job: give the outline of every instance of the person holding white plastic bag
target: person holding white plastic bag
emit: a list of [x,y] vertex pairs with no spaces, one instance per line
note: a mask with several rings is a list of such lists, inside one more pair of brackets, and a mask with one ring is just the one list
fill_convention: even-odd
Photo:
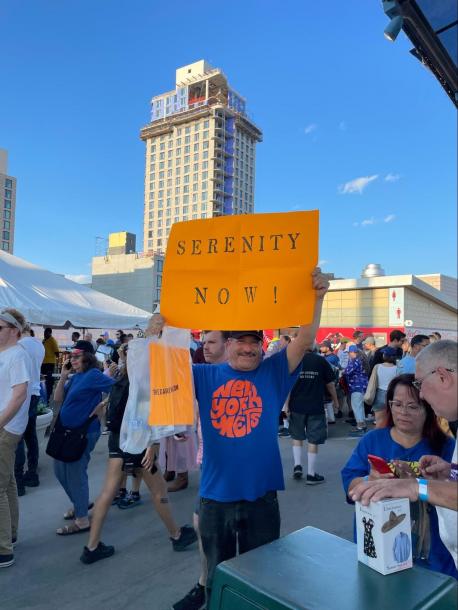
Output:
[[[87,565],[113,555],[115,551],[113,546],[106,545],[100,541],[101,530],[107,514],[118,491],[124,472],[131,474],[141,472],[143,479],[149,490],[154,507],[169,533],[174,551],[181,551],[198,539],[191,526],[178,527],[173,517],[169,504],[166,484],[156,462],[158,443],[146,445],[148,441],[146,435],[143,437],[145,444],[141,453],[126,453],[120,447],[120,426],[126,428],[127,424],[124,419],[131,417],[126,408],[130,392],[127,364],[127,353],[139,342],[145,343],[145,339],[137,339],[119,348],[119,366],[114,365],[110,372],[116,379],[116,383],[108,399],[108,413],[107,422],[110,433],[108,444],[109,450],[109,458],[105,483],[94,507],[88,544],[84,548],[80,560]],[[160,337],[164,323],[162,317],[155,313],[150,320],[145,337]],[[101,409],[107,406],[101,403]]]

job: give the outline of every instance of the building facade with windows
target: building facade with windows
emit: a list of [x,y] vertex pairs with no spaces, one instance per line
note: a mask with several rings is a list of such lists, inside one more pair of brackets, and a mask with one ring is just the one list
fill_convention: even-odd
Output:
[[234,214],[253,213],[254,207],[256,144],[262,140],[262,131],[247,117],[245,100],[229,86],[227,79],[221,70],[212,68],[206,61],[202,60],[176,70],[176,86],[174,90],[152,98],[151,122],[141,130],[141,138],[146,144],[145,194],[144,207],[144,251],[149,253],[165,251],[171,227],[175,222]]
[[134,234],[126,232],[118,232],[109,235],[108,248],[106,253],[102,256],[96,256],[92,258],[92,280],[91,287],[98,291],[145,310],[153,312],[159,304],[162,280],[163,257],[159,252],[151,255],[136,251],[136,238]]
[[16,178],[8,175],[8,152],[4,149],[0,149],[0,212],[1,234],[0,244],[3,251],[13,254],[14,248],[15,209],[16,207]]

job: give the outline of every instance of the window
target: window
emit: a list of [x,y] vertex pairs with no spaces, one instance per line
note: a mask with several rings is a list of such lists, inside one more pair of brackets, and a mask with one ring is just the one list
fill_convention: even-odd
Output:
[[184,173],[187,174],[188,174],[190,170],[190,166],[189,165],[185,165],[184,169]]
[[207,141],[206,140],[203,144],[203,148],[206,149],[210,148],[209,147],[209,142]]
[[204,161],[202,164],[202,169],[204,170],[208,168],[208,161]]
[[161,239],[157,239],[157,247],[159,250],[162,246],[162,241]]
[[187,156],[184,157],[184,162],[185,164],[190,162],[190,158],[188,154]]
[[[158,218],[162,218],[163,214],[163,211],[162,210],[158,210],[157,214]],[[159,224],[158,222],[158,226],[160,226]]]
[[181,168],[179,167],[177,167],[175,171],[177,177],[178,176],[181,174]]
[[198,142],[199,140],[199,133],[195,133],[194,136],[194,142]]
[[168,160],[167,167],[170,168],[172,167],[172,160],[170,160],[172,159]]
[[181,164],[181,160],[182,159],[178,158],[176,160],[176,166],[182,165]]
[[168,150],[168,154],[167,156],[168,158],[172,158],[173,152],[172,150]]
[[205,182],[202,182],[202,189],[203,191],[207,190],[207,184],[209,183]]
[[183,206],[183,214],[187,214],[189,210],[188,211],[188,206]]
[[184,150],[185,152],[185,154],[189,154],[190,152],[190,146],[188,145],[186,145]]
[[3,239],[5,240],[9,240],[10,238],[10,232],[8,231],[3,231]]
[[167,177],[170,178],[172,177],[173,173],[171,169],[170,168],[167,172]]
[[182,139],[181,138],[177,138],[176,141],[176,146],[181,146],[182,142]]
[[159,165],[159,169],[162,170],[164,169],[164,162],[160,162]]
[[164,181],[162,180],[160,180],[158,184],[159,188],[159,189],[163,189],[164,187]]
[[185,144],[189,144],[191,140],[191,138],[189,135],[185,137]]
[[198,197],[197,193],[194,193],[192,196],[192,200],[193,202],[197,202],[198,201]]
[[195,212],[197,212],[197,204],[194,204],[192,207],[192,211]]
[[183,198],[183,204],[188,204],[189,202],[189,195],[184,195]]
[[187,126],[185,129],[185,134],[189,134],[191,130],[190,126]]
[[193,214],[192,217],[193,220],[198,218],[197,214]]
[[194,152],[198,152],[199,150],[199,144],[194,144],[193,150]]
[[160,171],[159,174],[159,179],[161,179],[161,181],[164,177],[164,171]]
[[208,129],[209,125],[209,120],[205,120],[207,121],[204,121],[203,125],[204,129]]
[[154,153],[156,151],[156,147],[153,143],[153,145],[151,145],[151,153]]
[[157,260],[156,261],[156,269],[158,273],[161,273],[163,269],[163,260],[161,259]]
[[208,173],[209,172],[205,171],[203,172],[202,173],[202,180],[207,180],[208,178]]
[[199,174],[198,173],[194,173],[196,174],[193,174],[193,182],[197,182],[199,178]]
[[164,160],[165,158],[165,153],[163,152],[161,152],[159,156],[160,160]]
[[208,131],[204,131],[203,134],[203,139],[206,140],[207,140],[209,136],[209,132]]
[[201,198],[202,201],[206,201],[207,199],[207,192],[203,192],[205,193],[202,193]]
[[179,195],[181,191],[180,188],[181,187],[176,187],[175,190],[175,194],[178,195]]
[[176,156],[180,156],[182,151],[181,152],[181,148],[177,148],[176,151]]
[[161,237],[162,235],[162,229],[159,229],[157,232],[158,237]]
[[163,150],[165,150],[165,142],[164,142],[160,144],[160,148],[161,152]]
[[184,176],[184,183],[189,183],[189,174],[188,174]]
[[198,131],[200,128],[200,123],[195,123],[194,128],[195,131]]
[[193,186],[193,192],[197,192],[198,190],[198,183],[194,183]]
[[201,205],[201,209],[202,211],[206,211],[207,207],[205,203]]
[[196,172],[198,172],[199,168],[199,164],[198,163],[194,163],[193,167],[193,171]]
[[203,154],[203,159],[208,159],[208,151],[204,151]]
[[179,213],[179,207],[175,207],[174,210],[175,215],[178,215]]
[[153,246],[153,242],[152,240],[148,240],[148,247],[150,250]]
[[166,227],[170,227],[171,223],[171,218],[167,218],[166,221]]
[[180,181],[181,181],[180,177],[176,177],[175,182],[176,186],[179,186],[180,185]]
[[156,160],[156,156],[157,155],[153,154],[151,156],[151,162],[155,162]]
[[188,215],[184,215],[183,217],[183,221],[187,221],[188,219]]
[[182,128],[177,128],[176,133],[177,135],[181,135],[182,131]]
[[170,217],[171,215],[171,210],[169,207],[166,211],[166,217]]
[[201,213],[201,218],[204,219],[205,219],[207,215],[205,214],[207,213]]
[[193,159],[194,157],[194,161],[198,161],[199,159],[199,154],[197,153],[195,153]]
[[185,185],[183,188],[183,193],[189,193],[189,185]]
[[174,219],[174,223],[179,222],[179,216],[175,216]]
[[10,230],[10,221],[4,221],[3,224],[3,229]]

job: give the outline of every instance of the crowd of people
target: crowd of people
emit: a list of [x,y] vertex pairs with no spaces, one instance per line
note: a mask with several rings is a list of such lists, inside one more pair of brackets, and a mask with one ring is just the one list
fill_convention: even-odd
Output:
[[[200,565],[194,588],[172,606],[176,610],[195,610],[208,606],[216,567],[220,562],[280,538],[280,515],[277,492],[285,488],[278,436],[291,438],[294,464],[292,477],[299,481],[303,478],[303,443],[307,441],[307,485],[325,484],[325,477],[317,472],[318,448],[327,440],[328,426],[345,417],[358,443],[346,464],[342,463],[343,496],[348,502],[377,500],[387,497],[408,497],[411,501],[413,557],[416,564],[457,578],[457,458],[455,441],[457,413],[457,343],[419,334],[409,342],[401,331],[391,331],[388,344],[377,348],[375,338],[357,330],[351,338],[334,337],[315,345],[322,305],[328,286],[327,280],[317,269],[312,276],[316,297],[314,321],[272,342],[264,353],[264,331],[203,331],[202,342],[192,344],[192,369],[197,409],[195,432],[177,434],[145,447],[141,454],[126,453],[120,445],[120,431],[129,395],[129,341],[133,339],[118,330],[116,341],[73,333],[71,350],[56,385],[53,378],[59,350],[50,329],[45,330],[43,343],[34,338],[21,312],[7,308],[0,313],[0,567],[13,566],[19,514],[18,490],[39,485],[35,420],[42,373],[55,413],[48,451],[54,458],[54,473],[72,505],[63,516],[69,523],[55,531],[61,537],[87,532],[87,541],[80,558],[86,565],[111,556],[115,547],[101,542],[101,532],[110,507],[130,508],[140,503],[140,484],[143,480],[174,551],[181,551],[198,541]],[[185,489],[191,469],[200,469],[200,487],[193,515],[193,526],[177,526],[167,494]],[[89,501],[88,464],[103,427],[108,434],[108,463],[104,485],[93,506]],[[152,317],[142,341],[161,334],[165,321],[157,314]],[[393,468],[391,474],[381,474],[369,463],[369,454],[382,458]],[[72,460],[63,459],[57,442],[65,435]],[[129,477],[132,481],[132,491],[126,490]]]

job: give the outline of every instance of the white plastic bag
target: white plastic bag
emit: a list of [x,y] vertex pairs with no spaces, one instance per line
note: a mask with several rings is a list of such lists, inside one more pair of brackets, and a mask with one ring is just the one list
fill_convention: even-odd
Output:
[[189,430],[190,426],[149,426],[148,421],[150,410],[150,368],[149,345],[153,342],[159,342],[178,347],[190,348],[190,330],[173,328],[165,326],[161,338],[152,337],[130,340],[129,345],[127,363],[127,368],[130,382],[128,399],[120,432],[120,447],[125,452],[135,454],[140,453],[159,439]]

